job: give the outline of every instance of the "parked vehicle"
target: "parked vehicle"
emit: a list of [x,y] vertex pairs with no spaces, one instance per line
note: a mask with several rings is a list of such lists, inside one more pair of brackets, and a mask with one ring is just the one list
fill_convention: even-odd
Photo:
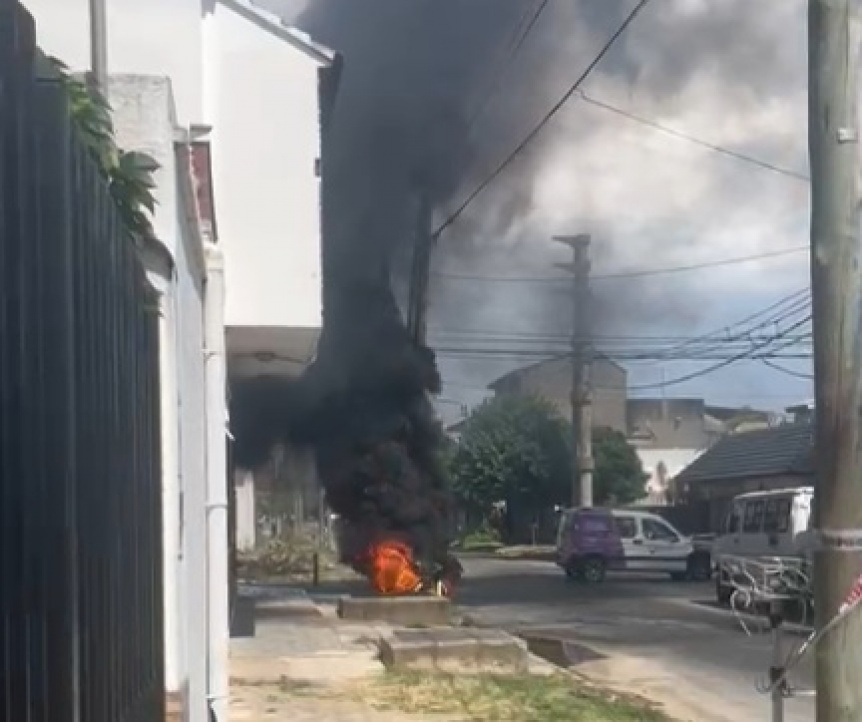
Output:
[[603,582],[607,570],[668,573],[675,580],[708,580],[712,571],[709,553],[696,549],[691,539],[683,535],[661,517],[647,512],[601,508],[575,508],[562,512],[559,525],[556,549],[557,563],[570,578],[591,582]]
[[727,604],[733,592],[733,586],[722,561],[725,557],[809,559],[813,535],[810,525],[812,515],[814,490],[811,486],[768,491],[745,493],[734,498],[720,534],[713,543],[712,554],[716,567],[716,596],[719,603]]

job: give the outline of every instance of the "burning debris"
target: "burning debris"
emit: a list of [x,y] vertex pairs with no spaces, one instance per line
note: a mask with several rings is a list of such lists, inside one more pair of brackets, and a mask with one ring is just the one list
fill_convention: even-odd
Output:
[[[381,593],[408,593],[426,590],[456,569],[449,557],[451,501],[439,456],[442,432],[428,395],[440,390],[433,352],[415,342],[404,327],[389,289],[376,283],[343,282],[327,295],[326,322],[317,360],[302,382],[314,390],[314,402],[308,414],[317,452],[318,470],[326,490],[327,502],[341,518],[340,548],[343,562],[368,576],[374,588]],[[357,308],[365,310],[360,319]]]

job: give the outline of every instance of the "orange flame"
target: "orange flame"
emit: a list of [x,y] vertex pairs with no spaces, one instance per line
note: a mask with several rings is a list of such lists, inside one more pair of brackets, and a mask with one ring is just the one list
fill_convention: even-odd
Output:
[[417,570],[410,547],[398,541],[385,541],[372,546],[368,554],[368,576],[375,591],[382,594],[407,594],[421,592],[423,587],[423,580]]

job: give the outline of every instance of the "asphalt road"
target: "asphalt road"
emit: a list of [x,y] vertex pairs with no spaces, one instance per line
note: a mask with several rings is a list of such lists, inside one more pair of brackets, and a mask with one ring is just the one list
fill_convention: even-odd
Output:
[[[762,625],[751,626],[748,636],[730,611],[715,607],[712,584],[674,583],[665,577],[612,575],[601,585],[570,583],[552,563],[464,557],[465,576],[455,599],[463,613],[483,625],[500,626],[514,632],[544,635],[570,640],[569,651],[587,675],[603,677],[634,690],[673,699],[679,710],[698,722],[770,721],[770,701],[755,688],[765,678],[770,662],[772,640]],[[807,722],[815,718],[812,698],[786,701],[786,722]],[[790,679],[803,688],[812,686],[811,664],[804,664]],[[597,652],[606,659],[597,659],[590,652]]]

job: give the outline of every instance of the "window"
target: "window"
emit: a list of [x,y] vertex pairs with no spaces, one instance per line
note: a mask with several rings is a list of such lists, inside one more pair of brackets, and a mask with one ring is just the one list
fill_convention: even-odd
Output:
[[764,500],[748,501],[745,508],[743,528],[743,533],[756,533],[761,531],[763,522],[764,510]]
[[662,541],[675,542],[679,539],[678,535],[665,524],[661,522],[651,519],[642,519],[642,524],[643,534],[646,539],[656,541]]
[[615,517],[614,520],[615,527],[618,534],[621,539],[634,539],[637,535],[637,529],[636,520],[632,517]]
[[765,532],[772,534],[777,533],[784,533],[788,531],[790,522],[791,500],[786,498],[767,499],[765,506],[763,527]]
[[588,519],[583,522],[583,528],[585,533],[600,534],[606,533],[608,530],[608,524],[602,520],[592,519]]

